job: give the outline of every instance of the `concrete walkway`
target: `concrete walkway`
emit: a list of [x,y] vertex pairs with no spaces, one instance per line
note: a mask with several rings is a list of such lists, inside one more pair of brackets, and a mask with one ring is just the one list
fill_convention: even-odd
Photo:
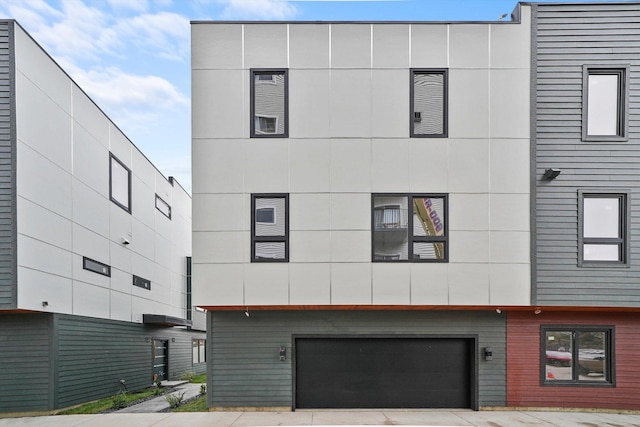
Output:
[[[166,395],[163,395],[147,400],[138,404],[130,406],[115,412],[116,413],[156,413],[165,411],[169,409],[170,405],[166,399]],[[184,393],[183,398],[183,402],[198,397],[200,394],[200,388],[201,384],[197,383],[191,383],[184,381],[176,381],[172,382],[168,381],[163,381],[161,386],[168,387],[175,387],[167,394],[177,396]]]
[[286,426],[323,425],[361,426],[365,425],[434,426],[531,427],[598,427],[602,426],[631,427],[640,427],[640,415],[575,412],[492,411],[482,411],[478,412],[462,410],[443,411],[439,410],[419,410],[415,411],[395,410],[371,411],[304,411],[291,412],[215,412],[193,413],[115,413],[99,415],[50,416],[0,419],[0,427],[28,426],[41,427],[112,427],[116,426],[193,427],[205,426],[222,427]]

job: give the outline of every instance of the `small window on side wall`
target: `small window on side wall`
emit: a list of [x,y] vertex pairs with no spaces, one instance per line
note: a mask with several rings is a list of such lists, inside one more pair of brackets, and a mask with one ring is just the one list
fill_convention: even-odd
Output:
[[156,204],[156,209],[169,219],[171,219],[171,206],[166,202],[158,195],[156,193],[155,206]]
[[616,67],[585,65],[583,71],[582,139],[586,141],[625,141],[628,137],[628,98],[629,76],[629,66]]
[[627,236],[628,202],[626,193],[610,193],[578,191],[580,212],[579,219],[579,266],[628,266],[628,241]]
[[288,137],[288,70],[284,69],[251,69],[251,75],[250,94],[251,98],[250,105],[250,123],[251,129],[250,136],[257,138],[267,138],[271,137],[282,138]]
[[206,363],[206,340],[200,339],[192,339],[192,364]]
[[611,386],[615,383],[613,346],[614,332],[613,327],[592,326],[543,326],[541,332],[542,345],[541,366],[542,385],[572,385]]
[[448,98],[447,94],[448,90],[448,74],[446,69],[411,69],[410,96],[410,137],[448,137]]
[[131,214],[131,171],[116,157],[112,154],[110,154],[110,184],[109,188],[110,194],[110,200],[123,209]]
[[110,271],[110,266],[106,264],[96,261],[87,257],[83,257],[83,269],[99,274],[110,277],[111,276]]
[[251,230],[252,237],[251,248],[251,256],[252,262],[288,262],[289,256],[289,243],[288,239],[289,223],[289,217],[288,213],[289,205],[289,201],[288,194],[252,194],[251,199],[251,219],[252,223]]

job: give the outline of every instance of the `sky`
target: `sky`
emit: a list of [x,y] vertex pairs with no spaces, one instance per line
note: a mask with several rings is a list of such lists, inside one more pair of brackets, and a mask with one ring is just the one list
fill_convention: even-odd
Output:
[[179,0],[0,0],[0,18],[14,18],[57,62],[165,176],[173,176],[187,191],[191,192],[190,49],[190,20],[364,20],[493,21],[512,11],[517,4],[516,0]]

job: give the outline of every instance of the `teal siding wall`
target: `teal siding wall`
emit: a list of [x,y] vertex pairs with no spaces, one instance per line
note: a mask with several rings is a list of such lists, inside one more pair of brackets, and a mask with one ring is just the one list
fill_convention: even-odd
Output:
[[52,314],[5,314],[0,316],[0,412],[44,411],[62,408],[112,395],[121,390],[119,379],[124,379],[128,390],[133,391],[148,387],[152,384],[152,355],[151,342],[153,338],[167,339],[169,343],[169,379],[176,380],[187,371],[203,373],[207,367],[203,364],[192,366],[192,338],[205,339],[204,333],[184,329],[153,327],[138,324],[77,316]]
[[[532,304],[548,305],[611,306],[640,307],[640,211],[640,54],[640,3],[570,4],[540,4],[532,6],[533,17],[533,86],[532,124],[535,152],[533,205],[535,218],[534,287]],[[628,235],[630,239],[629,268],[578,266],[578,193],[579,189],[600,190],[629,190],[630,218]],[[582,141],[583,68],[585,64],[617,67],[630,65],[628,141]],[[544,181],[540,179],[546,168],[559,168],[563,173],[553,181]]]
[[[209,312],[208,339],[207,343],[209,359],[208,392],[208,406],[213,407],[292,407],[292,334],[403,334],[478,335],[478,351],[487,346],[493,347],[493,361],[487,362],[478,354],[479,406],[504,406],[506,401],[506,372],[505,343],[506,326],[504,316],[491,312],[416,312],[387,311],[383,312],[363,311],[253,311],[248,318],[241,312]],[[285,362],[279,361],[279,346],[286,346],[288,356]]]
[[16,127],[15,110],[15,64],[13,46],[13,39],[14,23],[10,21],[0,21],[0,309],[11,309],[17,307],[17,293],[16,284],[17,266],[16,235],[15,155]]
[[0,412],[19,412],[45,410],[52,409],[53,402],[51,388],[53,376],[50,367],[52,360],[51,348],[52,316],[48,314],[30,314],[26,315],[0,314]]

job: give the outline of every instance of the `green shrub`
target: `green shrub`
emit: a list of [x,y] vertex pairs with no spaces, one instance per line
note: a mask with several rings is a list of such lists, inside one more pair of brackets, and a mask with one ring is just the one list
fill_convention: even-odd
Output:
[[165,396],[165,398],[169,404],[171,408],[176,408],[180,406],[184,397],[184,392],[181,394],[169,394]]
[[128,401],[127,397],[125,392],[121,392],[113,397],[112,400],[112,408],[117,410],[118,409],[122,409],[126,407],[127,407]]
[[179,378],[182,380],[191,382],[195,376],[195,372],[191,371],[187,371]]

